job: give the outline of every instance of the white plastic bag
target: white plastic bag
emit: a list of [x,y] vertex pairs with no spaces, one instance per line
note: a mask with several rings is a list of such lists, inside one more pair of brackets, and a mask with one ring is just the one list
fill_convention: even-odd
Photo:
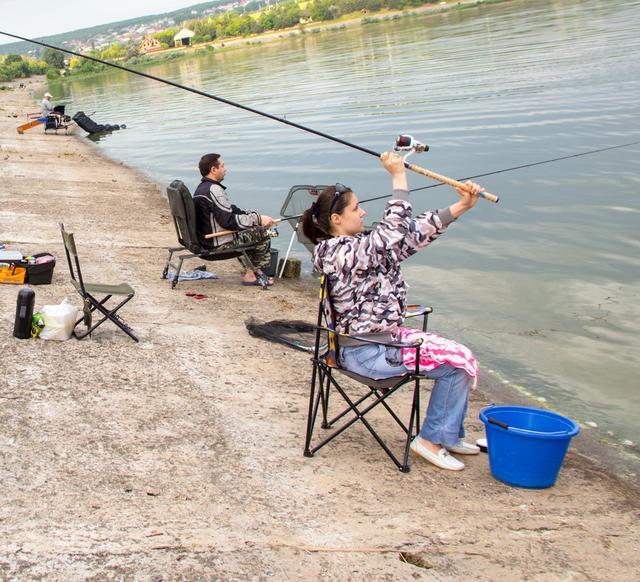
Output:
[[40,333],[39,337],[46,340],[53,340],[62,341],[67,340],[71,337],[76,319],[78,310],[65,298],[60,305],[45,305],[40,311],[44,320],[45,326]]

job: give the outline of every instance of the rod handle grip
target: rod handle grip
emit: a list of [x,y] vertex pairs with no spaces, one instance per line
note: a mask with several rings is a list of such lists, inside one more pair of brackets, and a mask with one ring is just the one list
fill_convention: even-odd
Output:
[[[204,238],[209,239],[215,238],[232,234],[236,234],[243,231],[226,230],[204,235]],[[274,219],[274,224],[279,224],[285,218],[280,218],[278,219]],[[256,225],[259,226],[261,225]],[[254,228],[256,227],[251,227]],[[246,229],[249,230],[251,229]]]
[[483,191],[479,192],[479,196],[489,201],[494,203],[498,203],[499,201],[499,197],[491,193]]
[[[464,183],[421,167],[416,165],[405,162],[405,167],[414,172],[425,176],[445,184],[458,188],[466,189],[466,185]],[[499,197],[488,192],[480,192],[479,196],[493,203],[498,203]]]

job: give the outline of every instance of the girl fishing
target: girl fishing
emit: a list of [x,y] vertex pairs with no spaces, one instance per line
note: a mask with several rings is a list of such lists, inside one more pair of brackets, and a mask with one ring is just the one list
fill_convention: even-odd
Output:
[[[440,468],[457,471],[464,468],[464,463],[452,456],[450,452],[462,455],[478,454],[479,448],[464,441],[464,420],[466,413],[470,387],[476,383],[478,371],[476,360],[469,349],[458,343],[433,334],[402,327],[406,312],[406,286],[400,270],[400,263],[435,240],[446,231],[449,224],[474,206],[483,188],[469,181],[457,190],[461,199],[445,209],[421,213],[413,218],[404,161],[398,154],[384,153],[380,157],[385,168],[392,176],[393,197],[387,204],[382,222],[369,232],[364,231],[364,211],[352,190],[340,184],[326,188],[302,217],[303,233],[315,244],[314,261],[316,269],[330,278],[330,297],[335,314],[336,331],[360,337],[374,337],[379,341],[411,342],[421,337],[420,368],[426,377],[435,381],[426,416],[420,433],[411,444],[411,450]],[[394,348],[373,343],[340,347],[341,367],[361,375],[378,379],[396,376],[415,370],[416,349]]]

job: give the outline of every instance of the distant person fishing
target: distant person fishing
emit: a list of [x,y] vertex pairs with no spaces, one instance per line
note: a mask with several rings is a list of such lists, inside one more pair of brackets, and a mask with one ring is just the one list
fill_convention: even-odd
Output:
[[42,117],[47,117],[56,114],[54,111],[54,106],[51,100],[52,96],[50,93],[46,92],[43,97],[41,104],[42,113]]

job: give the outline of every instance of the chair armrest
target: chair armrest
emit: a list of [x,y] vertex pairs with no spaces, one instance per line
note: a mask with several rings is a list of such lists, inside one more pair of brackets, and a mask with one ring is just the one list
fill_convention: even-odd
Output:
[[426,314],[430,314],[433,312],[433,308],[429,306],[417,305],[408,305],[406,315],[407,318],[416,317],[422,316]]
[[322,326],[312,326],[316,329],[328,332],[333,333],[340,337],[347,337],[369,344],[387,346],[385,347],[408,348],[417,348],[421,346],[423,340],[419,339],[414,342],[386,342],[365,338],[355,335],[351,335],[338,332],[336,330]]
[[421,339],[419,339],[413,342],[384,342],[376,340],[371,340],[357,336],[353,336],[345,334],[339,334],[340,336],[349,337],[365,343],[386,346],[384,347],[405,348],[419,348],[423,343]]

